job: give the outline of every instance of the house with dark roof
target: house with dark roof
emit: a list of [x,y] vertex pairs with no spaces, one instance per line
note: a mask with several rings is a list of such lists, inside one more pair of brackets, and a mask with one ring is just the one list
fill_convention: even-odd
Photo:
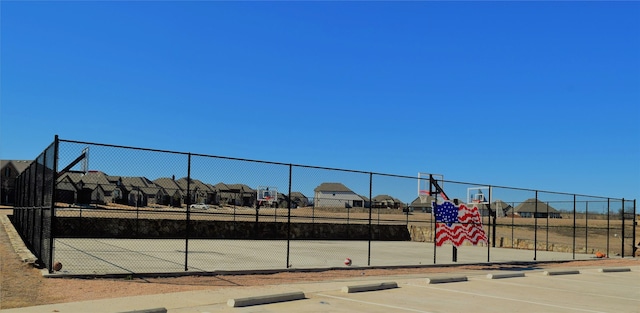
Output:
[[345,208],[356,207],[365,207],[366,200],[341,183],[327,182],[328,183],[323,183],[314,189],[314,207],[341,207]]
[[185,177],[176,181],[180,188],[184,192],[186,192],[187,188],[189,189],[191,197],[191,203],[219,204],[219,198],[218,193],[215,187],[209,184],[206,184],[199,180],[192,178],[187,187],[187,178]]
[[115,187],[112,184],[105,173],[98,171],[90,171],[85,174],[76,172],[68,172],[59,177],[56,183],[56,202],[84,204],[103,204],[112,202],[112,198]]
[[[272,203],[271,207],[284,208],[288,208],[289,198],[291,201],[291,208],[296,208],[309,206],[309,199],[300,192],[291,192],[291,196],[278,192],[276,200]],[[263,202],[263,207],[265,205]]]
[[168,193],[159,185],[145,177],[108,176],[108,178],[114,189],[114,197],[112,202],[124,204],[131,206],[147,206],[151,204],[163,204],[165,197]]
[[309,206],[309,200],[305,195],[300,192],[291,192],[290,197],[292,204],[292,208],[305,207]]
[[425,200],[423,201],[420,197],[416,197],[409,205],[409,209],[412,211],[421,211],[425,213],[431,213],[432,211],[432,201],[435,201],[435,198],[432,196],[427,196]]
[[[496,217],[503,217],[506,215],[507,211],[511,209],[511,205],[506,203],[501,200],[496,201],[492,202],[490,207],[488,203],[480,203],[474,202],[464,204],[469,208],[476,207],[480,215],[484,217],[491,216],[490,212],[495,212]],[[462,203],[459,199],[455,199],[452,201],[458,201],[458,203]]]
[[231,190],[235,190],[239,191],[239,197],[240,203],[236,205],[248,207],[254,207],[257,201],[257,190],[253,189],[247,185],[243,184],[226,184]]
[[372,208],[377,208],[398,209],[402,209],[404,205],[404,203],[400,200],[396,198],[394,198],[388,195],[378,195],[374,197],[373,198],[372,204]]
[[0,204],[10,205],[14,204],[16,178],[25,170],[29,167],[32,161],[28,160],[0,160]]
[[546,203],[534,198],[530,198],[523,202],[518,205],[510,211],[510,213],[520,217],[527,218],[533,218],[531,217],[540,218],[561,218],[560,212]]
[[158,204],[167,205],[174,207],[181,207],[183,201],[186,197],[186,191],[183,191],[180,187],[176,182],[174,178],[159,178],[152,181],[163,190],[163,194],[159,200]]
[[501,200],[496,200],[491,204],[491,208],[496,211],[496,217],[505,217],[510,210],[513,209],[511,205]]
[[223,204],[250,207],[254,207],[256,203],[257,199],[257,191],[244,184],[227,184],[220,182],[214,186],[219,199],[219,203]]

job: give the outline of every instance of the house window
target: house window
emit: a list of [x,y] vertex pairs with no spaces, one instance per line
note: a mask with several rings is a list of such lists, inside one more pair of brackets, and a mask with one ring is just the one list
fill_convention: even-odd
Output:
[[10,177],[11,175],[11,168],[7,167],[5,169],[5,177]]

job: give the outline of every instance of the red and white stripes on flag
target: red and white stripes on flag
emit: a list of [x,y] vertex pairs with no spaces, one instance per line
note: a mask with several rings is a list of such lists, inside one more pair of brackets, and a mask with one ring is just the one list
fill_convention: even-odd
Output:
[[464,204],[457,205],[447,200],[440,204],[432,203],[436,220],[436,246],[441,246],[445,243],[451,242],[455,246],[461,246],[466,240],[472,244],[476,245],[481,242],[487,243],[487,238],[482,226],[482,220],[477,206],[468,207]]

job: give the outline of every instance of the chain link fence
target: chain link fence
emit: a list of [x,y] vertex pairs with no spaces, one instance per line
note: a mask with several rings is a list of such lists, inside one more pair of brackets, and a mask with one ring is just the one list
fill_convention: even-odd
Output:
[[[16,200],[12,221],[36,256],[53,273],[53,260],[63,260],[68,274],[91,274],[197,272],[327,268],[340,267],[345,257],[352,258],[356,266],[410,266],[456,262],[474,263],[493,262],[512,262],[588,258],[597,253],[623,257],[635,256],[637,220],[636,201],[441,180],[442,195],[432,190],[428,197],[418,197],[424,178],[198,154],[63,140],[57,138],[17,179]],[[487,240],[478,246],[465,245],[452,249],[433,245],[437,226],[431,202],[443,197],[477,208]]]

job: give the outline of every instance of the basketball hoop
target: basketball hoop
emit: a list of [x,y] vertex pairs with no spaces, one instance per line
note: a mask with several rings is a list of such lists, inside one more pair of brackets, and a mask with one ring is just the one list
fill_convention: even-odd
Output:
[[419,193],[420,202],[422,203],[426,203],[430,194],[430,192],[426,190],[420,190]]

